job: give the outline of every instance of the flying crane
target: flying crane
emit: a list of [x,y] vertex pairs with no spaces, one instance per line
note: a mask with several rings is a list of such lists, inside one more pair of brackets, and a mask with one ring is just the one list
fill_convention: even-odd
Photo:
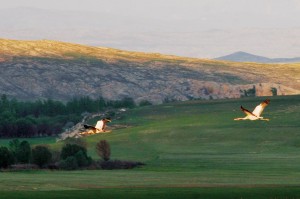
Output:
[[271,100],[267,99],[261,103],[257,106],[255,108],[252,112],[246,109],[242,106],[241,105],[241,110],[247,115],[243,118],[236,118],[233,120],[259,120],[270,121],[268,120],[270,119],[261,117],[261,115],[264,109],[270,102],[270,101]]

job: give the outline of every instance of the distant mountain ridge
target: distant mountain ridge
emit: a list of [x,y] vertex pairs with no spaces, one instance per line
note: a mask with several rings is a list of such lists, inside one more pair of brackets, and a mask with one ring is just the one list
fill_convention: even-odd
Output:
[[231,62],[164,55],[157,53],[134,52],[102,47],[93,47],[63,42],[45,40],[27,41],[0,39],[0,93],[21,100],[53,99],[65,101],[77,97],[88,96],[94,99],[100,97],[110,100],[117,100],[127,97],[131,97],[138,103],[145,100],[155,103],[160,103],[173,100],[182,101],[196,99],[207,99],[238,98],[244,95],[249,91],[257,96],[269,96],[273,94],[271,89],[276,90],[276,95],[287,95],[300,94],[300,64],[264,64]]
[[300,57],[290,58],[270,58],[256,55],[248,53],[241,51],[217,58],[214,59],[217,60],[227,61],[242,62],[248,62],[265,63],[291,63],[300,62]]

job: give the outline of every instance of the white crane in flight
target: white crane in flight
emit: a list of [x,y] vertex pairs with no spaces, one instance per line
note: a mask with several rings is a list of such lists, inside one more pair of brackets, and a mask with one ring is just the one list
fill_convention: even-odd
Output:
[[98,133],[107,132],[105,128],[106,128],[106,123],[111,122],[111,119],[109,118],[104,118],[98,121],[97,122],[95,126],[93,126],[85,124],[83,125],[85,129],[89,130],[81,133],[79,134],[81,135],[89,135]]
[[270,100],[268,99],[264,101],[254,108],[253,112],[252,112],[246,109],[242,106],[241,105],[241,110],[247,115],[243,118],[236,118],[233,120],[259,120],[270,121],[268,120],[270,119],[261,117],[261,115],[264,109],[270,102]]

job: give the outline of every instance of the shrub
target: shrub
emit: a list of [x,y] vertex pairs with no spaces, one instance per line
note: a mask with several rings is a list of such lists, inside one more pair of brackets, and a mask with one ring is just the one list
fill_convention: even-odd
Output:
[[79,168],[77,160],[74,156],[70,156],[68,157],[64,160],[61,160],[59,164],[59,166],[61,169],[68,170],[75,170]]
[[81,151],[79,151],[73,156],[76,158],[78,166],[81,167],[89,166],[91,164],[92,160],[91,158],[86,156],[86,154],[84,154],[84,152],[80,150]]
[[61,155],[60,168],[63,169],[72,170],[81,167],[89,166],[91,164],[92,160],[91,158],[87,156],[87,151],[85,147],[74,144],[67,144],[62,148]]
[[28,141],[22,141],[21,143],[18,139],[14,139],[9,142],[9,148],[13,155],[15,163],[29,163],[31,155],[31,147]]
[[20,145],[20,141],[18,139],[14,139],[10,141],[9,142],[9,148],[15,158],[17,152]]
[[41,168],[46,165],[51,161],[52,155],[49,149],[45,146],[36,146],[32,151],[32,162],[36,164]]
[[273,87],[271,87],[271,91],[273,96],[277,96],[277,88]]
[[14,159],[13,154],[9,151],[7,147],[1,146],[0,149],[0,168],[6,168],[10,166],[12,163],[13,165]]
[[18,163],[29,163],[31,156],[31,147],[28,141],[22,141],[19,145],[16,151],[16,158]]
[[254,84],[252,90],[251,88],[247,90],[240,90],[240,96],[243,97],[255,97],[256,95],[256,88]]
[[67,144],[62,148],[61,155],[61,159],[65,160],[66,159],[71,156],[75,156],[76,153],[80,151],[82,151],[85,157],[87,157],[87,151],[85,147],[77,145],[78,144]]

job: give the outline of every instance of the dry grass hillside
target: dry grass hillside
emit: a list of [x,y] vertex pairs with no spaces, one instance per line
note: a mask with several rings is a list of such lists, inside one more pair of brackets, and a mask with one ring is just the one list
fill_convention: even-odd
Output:
[[300,94],[300,64],[267,64],[230,62],[182,57],[152,53],[133,52],[101,47],[94,47],[55,41],[42,40],[38,41],[23,41],[0,39],[0,89],[2,93],[14,98],[27,100],[51,98],[61,100],[67,100],[75,96],[87,95],[93,98],[101,96],[108,99],[118,99],[126,97],[132,97],[138,102],[142,100],[147,100],[155,103],[159,103],[165,100],[177,100],[223,98],[237,98],[249,91],[249,96],[254,88],[255,94],[260,96],[272,95],[271,89],[276,90],[278,95],[285,95]]

